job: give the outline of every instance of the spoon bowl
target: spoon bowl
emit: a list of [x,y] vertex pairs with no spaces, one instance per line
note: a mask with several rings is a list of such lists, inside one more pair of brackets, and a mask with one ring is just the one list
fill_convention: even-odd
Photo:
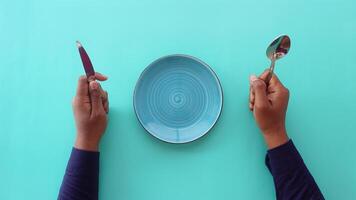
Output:
[[267,85],[271,79],[273,75],[275,65],[275,61],[285,56],[289,51],[291,45],[291,41],[289,36],[287,35],[282,35],[278,37],[271,42],[266,51],[266,53],[267,57],[271,60],[271,64],[269,69],[269,73],[266,80],[265,81]]

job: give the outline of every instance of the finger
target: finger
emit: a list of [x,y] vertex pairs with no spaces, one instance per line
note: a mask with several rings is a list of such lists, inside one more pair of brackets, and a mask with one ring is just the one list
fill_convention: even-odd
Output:
[[270,83],[268,87],[268,92],[269,94],[274,93],[280,93],[281,91],[286,90],[285,86],[280,81],[277,76],[277,75],[274,74],[271,79]]
[[106,95],[106,99],[105,108],[106,113],[110,112],[109,111],[109,99],[108,94],[105,90]]
[[109,103],[107,100],[104,104],[104,109],[107,114],[109,111]]
[[87,97],[89,95],[88,88],[88,84],[87,77],[83,75],[79,77],[78,82],[77,90],[76,95],[78,97]]
[[102,103],[104,107],[105,112],[108,113],[108,93],[106,91],[102,91],[101,98],[102,96]]
[[276,74],[273,74],[273,75],[270,81],[270,84],[275,85],[282,85],[282,84]]
[[88,78],[88,82],[94,81],[96,80],[100,81],[104,81],[108,79],[108,77],[98,72],[95,72],[95,74],[89,77]]
[[249,102],[253,104],[254,104],[255,99],[255,95],[253,90],[251,85],[250,87],[249,101]]
[[100,95],[102,100],[102,104],[106,113],[108,113],[108,95],[107,91],[103,90],[100,84],[99,83],[99,87]]
[[105,91],[104,90],[105,100],[108,101],[108,93],[109,92]]
[[103,89],[99,83],[99,91],[102,98],[103,99],[107,98],[106,97],[106,91],[104,90]]
[[264,81],[260,79],[253,75],[250,78],[251,85],[254,93],[255,94],[255,98],[254,105],[260,108],[265,108],[269,106],[269,102],[267,96],[266,89],[266,85]]
[[95,79],[100,81],[104,81],[108,79],[108,77],[98,72],[95,72]]
[[250,86],[249,93],[249,108],[252,112],[254,103],[255,96],[253,90],[252,91],[252,86]]
[[89,84],[89,90],[91,102],[91,116],[95,116],[101,113],[105,112],[103,107],[101,95],[100,90],[100,85],[99,83],[95,81],[91,81]]
[[270,69],[268,68],[264,70],[264,72],[258,77],[264,81],[266,80],[270,72]]
[[254,111],[253,110],[254,105],[251,103],[249,103],[249,107],[250,111]]
[[102,89],[100,89],[101,97],[103,101],[103,104],[106,100],[107,102],[107,96],[108,98],[107,92]]

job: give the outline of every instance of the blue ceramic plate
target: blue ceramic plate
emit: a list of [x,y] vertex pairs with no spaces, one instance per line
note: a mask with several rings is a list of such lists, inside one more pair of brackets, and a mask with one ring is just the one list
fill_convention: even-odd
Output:
[[186,55],[171,55],[160,58],[149,65],[142,73],[136,85],[133,99],[134,103],[134,108],[138,119],[144,128],[152,135],[161,140],[172,143],[186,143],[198,139],[209,131],[217,121],[221,112],[223,99],[221,86],[216,75],[210,67],[199,59]]

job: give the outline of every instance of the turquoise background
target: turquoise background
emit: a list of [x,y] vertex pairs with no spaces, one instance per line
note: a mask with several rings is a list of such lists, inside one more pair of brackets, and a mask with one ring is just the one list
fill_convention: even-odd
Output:
[[[74,94],[78,77],[83,71],[75,44],[77,38],[83,43],[91,57],[96,70],[108,75],[110,79],[102,85],[110,94],[110,123],[101,145],[100,198],[133,200],[152,199],[202,199],[206,200],[226,199],[275,199],[273,181],[264,163],[266,148],[249,110],[247,100],[249,87],[248,76],[253,73],[259,74],[270,64],[265,55],[265,48],[274,37],[282,33],[288,33],[292,39],[292,48],[289,55],[277,63],[276,72],[291,93],[287,118],[287,129],[327,199],[356,199],[356,88],[355,74],[356,70],[356,1],[350,0],[297,1],[223,0],[181,0],[177,1],[165,0],[132,0],[120,1],[68,0],[54,1],[42,0],[22,1],[0,0],[0,93],[0,136],[0,199],[56,199],[75,135],[74,121],[71,108],[71,101]],[[224,91],[224,109],[219,122],[209,134],[197,141],[182,145],[173,145],[162,142],[147,134],[139,124],[133,111],[132,96],[135,83],[141,72],[148,64],[161,56],[176,53],[191,54],[210,64],[221,80]]]

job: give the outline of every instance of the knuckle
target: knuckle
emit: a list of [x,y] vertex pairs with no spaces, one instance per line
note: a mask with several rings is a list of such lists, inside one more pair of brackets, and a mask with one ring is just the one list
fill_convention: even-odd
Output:
[[290,92],[289,89],[288,89],[284,87],[283,86],[282,92],[287,96],[289,96]]
[[101,110],[100,112],[96,112],[92,114],[92,118],[94,121],[105,120],[106,118],[106,114],[103,110],[103,113]]
[[82,82],[87,80],[86,76],[82,75],[78,78],[79,83],[80,82]]
[[285,93],[289,93],[289,89],[285,87],[282,88],[284,89]]
[[101,95],[100,91],[96,89],[94,89],[90,91],[90,94],[94,97],[100,97]]
[[254,104],[254,105],[257,110],[264,111],[268,110],[268,106],[264,104]]
[[73,97],[72,102],[72,106],[74,106],[74,107],[78,105],[78,101],[76,97]]
[[258,89],[261,89],[265,87],[265,83],[264,85],[263,81],[259,80],[255,80],[257,81],[254,81],[254,87]]
[[101,95],[99,91],[97,90],[93,90],[92,92],[92,96],[93,95],[97,97],[100,97]]

